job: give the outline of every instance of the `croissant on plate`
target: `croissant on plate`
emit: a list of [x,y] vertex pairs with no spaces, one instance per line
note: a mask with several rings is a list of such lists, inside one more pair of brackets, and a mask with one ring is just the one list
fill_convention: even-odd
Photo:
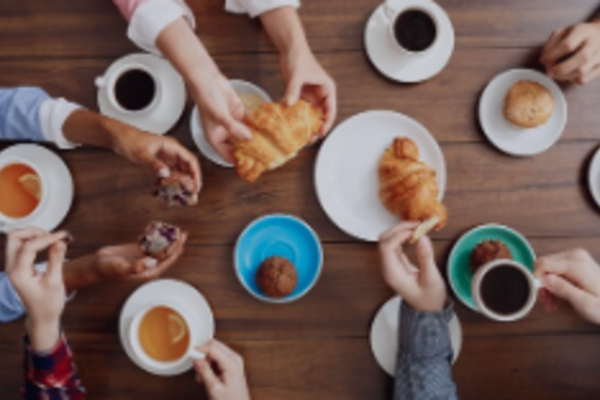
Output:
[[438,200],[439,190],[436,179],[436,172],[427,165],[419,160],[420,156],[418,147],[412,140],[404,137],[399,137],[394,139],[392,146],[386,150],[380,162],[379,169],[380,191],[380,198],[387,209],[405,221],[419,221],[423,223],[415,230],[410,242],[414,242],[433,229],[438,230],[442,229],[447,221],[447,211],[444,205]]
[[323,114],[320,108],[300,99],[296,104],[289,106],[277,103],[263,103],[247,116],[245,122],[250,129],[253,137],[248,140],[235,140],[233,144],[233,154],[236,170],[239,176],[250,182],[254,182],[265,171],[276,169],[297,155],[299,151],[312,141],[321,131],[323,124]]

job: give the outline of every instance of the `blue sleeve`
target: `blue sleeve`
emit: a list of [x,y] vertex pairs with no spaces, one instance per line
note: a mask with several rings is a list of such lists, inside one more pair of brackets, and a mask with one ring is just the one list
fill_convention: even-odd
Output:
[[45,141],[41,126],[40,115],[40,108],[43,102],[50,98],[46,92],[38,88],[30,87],[21,87],[17,88],[10,88],[0,89],[0,140],[37,141]]
[[0,272],[0,322],[9,322],[14,320],[25,314],[25,309],[19,297],[12,284],[4,272]]
[[412,308],[403,301],[400,311],[399,348],[394,394],[394,400],[458,400],[456,388],[453,380],[451,368],[453,355],[448,324],[453,315],[453,308],[451,304],[442,312],[434,313],[421,313]]

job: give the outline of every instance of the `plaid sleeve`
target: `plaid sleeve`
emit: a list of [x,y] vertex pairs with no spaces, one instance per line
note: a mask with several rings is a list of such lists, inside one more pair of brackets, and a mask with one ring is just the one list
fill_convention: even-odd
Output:
[[399,349],[396,373],[394,396],[394,400],[458,400],[456,388],[452,378],[451,366],[453,355],[448,324],[453,315],[453,308],[451,303],[440,313],[422,313],[411,308],[406,302],[402,302],[400,312]]
[[77,374],[71,351],[65,336],[61,334],[61,338],[53,350],[43,353],[36,352],[31,349],[29,338],[25,336],[25,349],[24,366],[25,380],[23,390],[23,398],[27,400],[81,400],[85,398],[85,390]]

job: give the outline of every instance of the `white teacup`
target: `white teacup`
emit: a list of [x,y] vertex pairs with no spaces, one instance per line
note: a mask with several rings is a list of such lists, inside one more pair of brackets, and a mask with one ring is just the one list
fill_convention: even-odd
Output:
[[[491,319],[502,322],[509,322],[521,319],[527,315],[535,305],[539,291],[543,286],[542,282],[533,275],[531,271],[521,264],[512,260],[502,260],[495,260],[482,266],[475,274],[472,281],[472,293],[474,301],[479,311],[486,316]],[[527,298],[522,307],[515,311],[507,314],[498,312],[493,310],[487,305],[482,292],[483,282],[490,272],[499,267],[512,268],[521,273],[527,283]]]
[[36,208],[29,214],[20,218],[15,218],[5,215],[0,210],[0,232],[11,229],[11,225],[25,225],[28,221],[32,221],[41,211],[49,201],[51,188],[47,177],[43,169],[33,160],[29,160],[16,156],[10,156],[0,160],[0,171],[8,166],[16,164],[22,164],[28,166],[36,173],[40,180],[42,190],[41,191],[41,197]]
[[[135,315],[129,329],[129,339],[135,356],[144,364],[155,370],[163,371],[167,371],[180,368],[191,359],[201,359],[205,358],[205,354],[197,350],[196,346],[204,344],[200,342],[205,335],[201,331],[202,328],[195,325],[189,311],[184,307],[176,303],[163,301],[163,302],[151,304],[139,310]],[[167,307],[177,312],[184,319],[189,335],[189,342],[188,347],[183,356],[176,360],[168,362],[159,361],[149,356],[142,347],[139,338],[139,329],[143,318],[148,312],[157,307]]]
[[[432,1],[421,4],[415,4],[409,0],[393,1],[395,0],[385,0],[383,7],[384,14],[388,20],[388,26],[389,38],[397,49],[406,54],[412,56],[423,55],[429,52],[438,43],[440,32],[440,23],[434,12],[433,7],[437,5]],[[395,26],[398,18],[404,13],[411,10],[420,11],[428,15],[436,26],[436,35],[430,46],[421,51],[416,51],[405,48],[401,45],[396,37]]]

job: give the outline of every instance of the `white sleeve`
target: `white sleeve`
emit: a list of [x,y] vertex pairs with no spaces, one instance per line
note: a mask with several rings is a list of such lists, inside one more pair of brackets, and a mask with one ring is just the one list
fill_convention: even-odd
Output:
[[149,52],[157,55],[161,55],[160,51],[156,46],[156,41],[161,32],[174,21],[183,16],[194,30],[196,26],[195,18],[193,13],[183,0],[148,0],[137,7],[131,18],[127,32],[127,36],[139,47]]
[[41,105],[39,111],[40,124],[42,133],[45,139],[56,144],[60,149],[71,149],[77,147],[78,144],[71,142],[65,138],[63,127],[66,120],[71,114],[73,112],[82,108],[80,105],[67,101],[62,98],[51,98],[44,101]]
[[300,8],[300,0],[226,0],[226,4],[225,7],[227,11],[232,13],[247,14],[254,18],[265,12],[278,8],[286,6],[291,6],[295,8]]

